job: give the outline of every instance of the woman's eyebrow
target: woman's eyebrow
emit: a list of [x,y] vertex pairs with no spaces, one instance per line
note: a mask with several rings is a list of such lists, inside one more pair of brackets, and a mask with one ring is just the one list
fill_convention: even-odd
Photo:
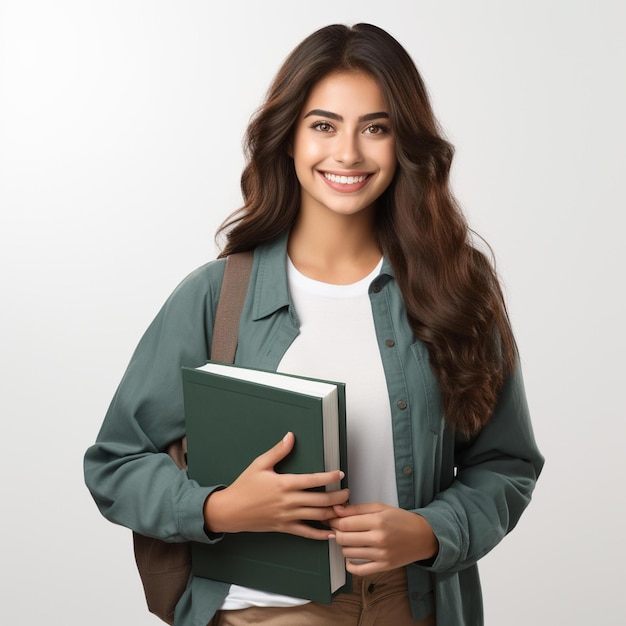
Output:
[[[319,109],[314,109],[306,113],[304,117],[305,118],[312,116],[316,116],[325,117],[334,120],[343,122],[344,118],[340,115],[332,112]],[[384,118],[388,119],[389,117],[388,113],[384,112],[376,112],[363,115],[358,118],[359,122],[369,121],[377,119]]]

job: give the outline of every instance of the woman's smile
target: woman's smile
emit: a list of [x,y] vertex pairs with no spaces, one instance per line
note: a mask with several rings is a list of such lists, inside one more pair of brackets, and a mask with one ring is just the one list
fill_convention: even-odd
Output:
[[353,193],[364,188],[371,179],[371,174],[340,173],[326,172],[320,172],[320,174],[331,188],[341,193]]

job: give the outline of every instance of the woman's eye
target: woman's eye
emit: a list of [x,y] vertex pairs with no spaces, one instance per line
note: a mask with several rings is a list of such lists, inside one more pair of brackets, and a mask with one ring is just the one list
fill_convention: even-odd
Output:
[[384,134],[388,132],[388,128],[384,126],[380,125],[371,125],[365,130],[369,134]]
[[329,123],[325,122],[316,122],[316,123],[312,125],[312,128],[321,132],[331,132],[333,129],[331,125]]

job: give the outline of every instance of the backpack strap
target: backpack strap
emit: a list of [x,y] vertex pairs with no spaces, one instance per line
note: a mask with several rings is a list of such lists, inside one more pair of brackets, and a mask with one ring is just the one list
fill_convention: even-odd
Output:
[[253,261],[253,251],[247,251],[227,256],[223,280],[214,322],[211,350],[211,360],[227,363],[233,363],[238,341],[238,333],[240,317],[246,297]]
[[[238,331],[241,314],[246,296],[253,263],[253,251],[231,254],[227,259],[214,322],[210,358],[223,363],[233,363],[238,341]],[[182,439],[172,442],[165,450],[181,469],[187,469],[187,443],[185,435]]]
[[[186,588],[191,570],[190,542],[176,543],[169,543],[133,532],[133,538],[135,558],[143,586],[149,611],[168,624],[173,624],[175,606]],[[237,344],[239,322],[245,299],[252,267],[253,252],[246,252],[230,255],[227,259],[214,325],[211,352],[211,359],[229,363],[233,362]],[[186,468],[186,436],[170,444],[166,451],[181,469]]]

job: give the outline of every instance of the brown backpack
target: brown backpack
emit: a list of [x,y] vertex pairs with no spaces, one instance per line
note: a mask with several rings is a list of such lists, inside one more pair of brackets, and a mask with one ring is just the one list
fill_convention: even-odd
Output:
[[[149,611],[153,613],[169,625],[173,624],[175,606],[186,588],[191,571],[191,555],[189,542],[171,543],[141,535],[133,531],[133,543],[136,562],[143,586]],[[239,321],[246,295],[251,272],[253,256],[252,251],[230,255],[227,259],[224,276],[215,318],[211,351],[211,360],[227,363],[233,362],[237,344]],[[168,446],[166,450],[180,469],[186,469],[186,436]]]

